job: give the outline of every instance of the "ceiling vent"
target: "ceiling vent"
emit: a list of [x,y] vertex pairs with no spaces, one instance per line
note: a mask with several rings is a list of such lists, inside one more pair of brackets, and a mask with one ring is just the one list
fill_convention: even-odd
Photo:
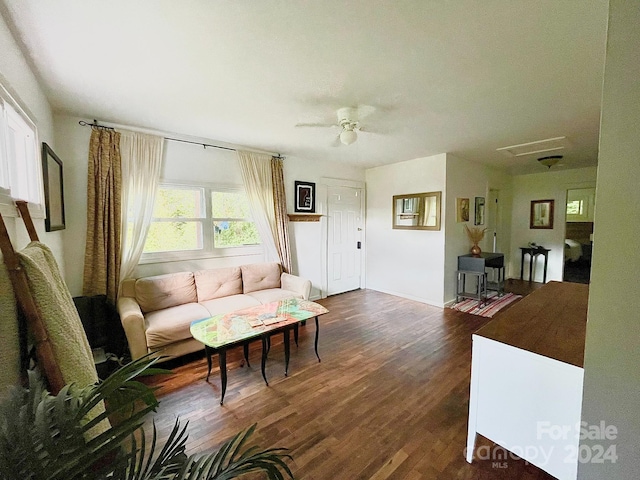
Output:
[[499,151],[510,157],[518,157],[549,152],[562,150],[568,147],[569,143],[565,137],[561,136],[547,139],[515,145],[498,148],[497,151]]

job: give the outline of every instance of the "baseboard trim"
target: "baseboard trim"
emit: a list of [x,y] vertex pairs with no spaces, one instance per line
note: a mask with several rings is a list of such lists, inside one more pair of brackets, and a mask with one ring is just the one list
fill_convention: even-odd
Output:
[[432,300],[405,294],[400,292],[393,291],[374,288],[368,286],[368,289],[387,294],[407,299],[415,301],[432,306],[438,307],[440,308],[444,308],[444,303],[438,302]]

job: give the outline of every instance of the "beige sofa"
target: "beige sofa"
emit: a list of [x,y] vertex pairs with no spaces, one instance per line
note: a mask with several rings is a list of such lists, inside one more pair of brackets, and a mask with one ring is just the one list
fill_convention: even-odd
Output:
[[282,272],[279,263],[260,263],[236,267],[184,272],[125,280],[117,304],[119,314],[127,337],[132,359],[136,359],[150,352],[162,349],[162,355],[172,358],[203,349],[203,345],[191,337],[190,322],[218,314],[230,312],[287,298],[297,298],[308,299],[311,287],[310,281]]

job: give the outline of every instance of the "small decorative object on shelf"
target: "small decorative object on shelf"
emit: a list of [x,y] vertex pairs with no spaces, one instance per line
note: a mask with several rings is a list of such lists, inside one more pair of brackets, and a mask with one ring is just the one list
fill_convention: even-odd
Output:
[[464,226],[465,232],[472,243],[472,246],[470,252],[474,255],[478,255],[481,253],[481,249],[479,246],[479,244],[482,240],[486,231],[486,228],[474,227],[469,228],[466,224]]

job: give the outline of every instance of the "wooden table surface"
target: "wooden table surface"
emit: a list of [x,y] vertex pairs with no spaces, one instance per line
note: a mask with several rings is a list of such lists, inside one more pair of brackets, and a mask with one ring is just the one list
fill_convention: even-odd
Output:
[[565,282],[552,281],[525,297],[479,330],[474,334],[580,367],[584,367],[584,355],[588,297],[588,285]]

